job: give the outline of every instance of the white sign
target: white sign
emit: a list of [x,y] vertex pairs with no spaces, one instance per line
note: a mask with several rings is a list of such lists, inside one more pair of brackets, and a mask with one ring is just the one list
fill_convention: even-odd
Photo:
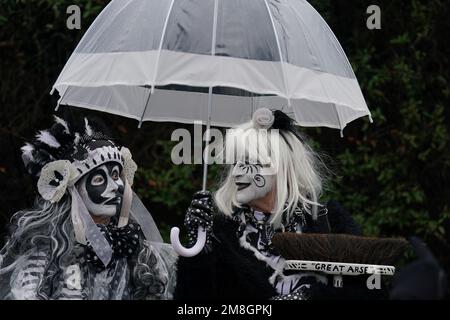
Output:
[[296,270],[311,271],[322,272],[327,274],[340,275],[355,275],[368,274],[391,275],[395,273],[395,266],[378,265],[362,264],[350,263],[328,262],[313,261],[301,260],[287,260],[285,263],[285,270]]

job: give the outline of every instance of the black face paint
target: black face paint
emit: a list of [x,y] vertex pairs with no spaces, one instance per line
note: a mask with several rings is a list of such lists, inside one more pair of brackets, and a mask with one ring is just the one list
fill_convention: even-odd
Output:
[[[108,180],[108,178],[105,172],[105,171],[100,168],[98,168],[89,173],[86,180],[86,190],[88,193],[89,197],[93,203],[100,204],[104,203],[105,202],[110,199],[108,199],[101,196],[105,191],[107,186]],[[92,182],[93,178],[97,176],[101,176],[103,179],[103,183],[98,185],[93,185]]]
[[258,163],[254,164],[238,161],[235,166],[232,172],[237,189],[236,199],[239,203],[246,204],[250,203],[253,200],[261,198],[268,194],[272,189],[275,182],[275,177],[270,166]]
[[86,193],[89,199],[87,205],[95,216],[97,211],[100,215],[104,215],[102,213],[111,212],[107,215],[112,214],[111,209],[106,209],[107,207],[111,208],[111,206],[115,209],[116,215],[120,210],[124,192],[124,186],[123,182],[120,178],[120,173],[121,167],[118,163],[111,162],[101,166],[89,173],[84,181]]
[[256,174],[253,179],[254,183],[257,187],[262,188],[265,186],[266,182],[266,180],[263,175],[259,174]]

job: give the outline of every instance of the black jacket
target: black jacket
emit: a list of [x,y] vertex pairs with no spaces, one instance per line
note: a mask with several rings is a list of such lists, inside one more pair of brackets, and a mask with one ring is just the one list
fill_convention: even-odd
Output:
[[[273,274],[274,270],[267,266],[265,262],[258,260],[252,252],[242,247],[236,234],[238,227],[238,223],[223,215],[218,215],[214,218],[213,233],[215,237],[212,242],[212,250],[208,253],[203,252],[196,256],[190,258],[180,257],[178,261],[177,282],[174,298],[182,300],[266,300],[278,295],[275,289],[269,282],[269,277]],[[329,227],[326,220],[320,219],[315,221],[309,218],[305,232],[324,233],[341,233],[357,235],[361,234],[360,230],[350,215],[336,201],[331,201],[327,204]],[[336,298],[349,297],[343,293],[344,289],[331,287],[317,284],[312,290],[311,298]],[[361,290],[366,291],[364,282],[355,283]],[[355,278],[343,285],[352,289]],[[348,289],[356,294],[356,298],[365,298],[356,291]]]

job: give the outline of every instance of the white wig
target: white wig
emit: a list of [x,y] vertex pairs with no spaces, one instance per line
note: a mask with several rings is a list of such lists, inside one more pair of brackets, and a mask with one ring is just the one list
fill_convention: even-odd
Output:
[[[226,135],[224,151],[228,158],[232,147],[237,156],[235,160],[247,161],[251,163],[271,161],[271,165],[276,171],[276,202],[271,221],[275,228],[283,228],[283,215],[285,214],[288,221],[291,215],[299,204],[315,219],[317,218],[317,206],[322,206],[318,202],[322,192],[322,179],[321,168],[326,168],[320,158],[304,141],[298,134],[288,130],[269,129],[265,130],[254,130],[260,128],[252,120],[234,129],[228,130]],[[227,176],[215,195],[216,206],[226,215],[231,216],[235,208],[242,206],[236,200],[237,187],[232,176],[233,166],[230,166]],[[253,155],[252,149],[257,148],[257,160]],[[261,131],[267,135],[267,139],[261,139]]]

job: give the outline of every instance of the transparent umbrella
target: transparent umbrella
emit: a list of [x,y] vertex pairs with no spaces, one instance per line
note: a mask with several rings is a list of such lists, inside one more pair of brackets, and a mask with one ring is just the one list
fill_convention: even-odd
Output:
[[[60,96],[58,105],[68,105],[102,111],[136,119],[140,126],[143,121],[172,121],[186,123],[199,121],[208,126],[233,126],[249,120],[256,109],[263,107],[282,110],[294,118],[301,126],[324,126],[343,130],[346,125],[357,118],[370,114],[355,75],[341,46],[321,15],[305,0],[113,0],[106,6],[87,31],[69,59],[54,85],[52,91],[57,90]],[[203,189],[206,185],[207,166],[204,160]],[[199,249],[192,250],[182,254],[190,254]]]

